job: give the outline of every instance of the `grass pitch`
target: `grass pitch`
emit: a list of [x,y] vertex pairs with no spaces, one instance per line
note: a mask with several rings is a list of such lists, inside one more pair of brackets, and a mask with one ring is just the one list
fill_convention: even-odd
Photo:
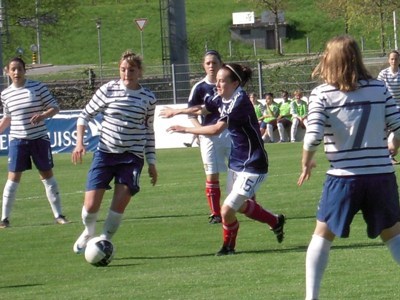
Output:
[[[92,154],[86,155],[83,165],[73,166],[68,153],[55,155],[55,174],[61,189],[64,212],[73,223],[64,226],[54,225],[50,208],[45,197],[44,189],[35,170],[24,172],[11,218],[12,227],[0,231],[0,299],[228,299],[304,299],[304,265],[306,249],[314,227],[316,208],[321,191],[327,164],[322,152],[318,152],[316,168],[310,181],[300,188],[295,185],[300,171],[301,143],[267,144],[270,161],[269,177],[257,194],[257,200],[270,210],[287,215],[286,238],[282,244],[278,244],[273,234],[263,225],[239,215],[240,229],[237,241],[237,255],[225,257],[213,256],[221,245],[222,235],[220,225],[208,225],[208,208],[204,194],[204,176],[198,148],[158,150],[159,182],[154,188],[150,186],[147,170],[143,171],[141,182],[142,190],[131,202],[124,216],[122,225],[113,240],[116,250],[115,258],[107,268],[97,268],[86,263],[83,256],[72,253],[72,245],[83,229],[80,216],[86,177]],[[324,277],[320,299],[399,299],[400,295],[398,284],[400,278],[398,266],[394,264],[386,248],[379,239],[371,240],[367,238],[362,217],[358,215],[355,219],[349,239],[336,240],[331,252],[330,263]],[[111,192],[107,192],[98,221],[98,231],[100,232],[110,202]],[[0,157],[0,168],[3,172],[3,185],[6,181],[7,157]]]

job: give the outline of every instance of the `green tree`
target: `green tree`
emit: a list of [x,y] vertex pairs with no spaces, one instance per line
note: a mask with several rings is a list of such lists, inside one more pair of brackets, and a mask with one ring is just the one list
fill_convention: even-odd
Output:
[[[79,0],[17,0],[1,0],[2,9],[2,18],[4,21],[1,30],[3,38],[3,57],[11,57],[16,55],[16,49],[20,48],[24,50],[23,56],[29,61],[31,56],[30,46],[34,44],[39,47],[38,54],[43,53],[40,48],[41,40],[50,38],[62,40],[63,32],[68,29],[67,23],[76,12],[76,8],[79,4]],[[43,62],[45,57],[37,57]]]
[[396,10],[400,3],[398,0],[327,0],[323,2],[319,2],[318,6],[329,14],[333,18],[343,17],[345,24],[345,33],[349,33],[350,28],[353,26],[360,26],[361,23],[363,27],[368,32],[375,30],[378,24],[379,28],[379,36],[382,54],[386,52],[386,45],[387,27],[391,20],[392,13]]

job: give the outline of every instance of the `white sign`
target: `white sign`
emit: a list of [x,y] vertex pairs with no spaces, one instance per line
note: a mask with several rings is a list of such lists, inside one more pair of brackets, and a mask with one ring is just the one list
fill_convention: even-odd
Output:
[[248,24],[253,24],[255,23],[255,19],[254,12],[240,12],[238,13],[232,13],[232,15],[233,25]]
[[147,22],[147,19],[146,18],[143,18],[139,19],[135,19],[135,22],[138,27],[140,31],[143,31],[143,29]]

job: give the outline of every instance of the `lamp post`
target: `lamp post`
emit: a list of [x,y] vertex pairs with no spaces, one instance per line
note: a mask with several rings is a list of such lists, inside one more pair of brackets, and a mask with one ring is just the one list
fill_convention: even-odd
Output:
[[99,56],[100,74],[100,83],[102,84],[103,81],[101,80],[103,79],[102,74],[102,58],[101,41],[101,19],[97,19],[96,22],[96,26],[98,33],[98,44]]

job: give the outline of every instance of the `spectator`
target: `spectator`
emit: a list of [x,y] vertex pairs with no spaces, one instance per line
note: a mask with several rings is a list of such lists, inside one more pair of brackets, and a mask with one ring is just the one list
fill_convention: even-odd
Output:
[[279,134],[280,140],[280,142],[285,142],[290,140],[286,136],[286,130],[290,128],[291,128],[292,122],[292,116],[290,111],[291,109],[291,103],[289,99],[289,95],[287,91],[282,91],[282,102],[280,103],[279,110],[279,114],[277,118],[277,126]]
[[294,93],[294,99],[291,103],[291,108],[290,112],[292,115],[291,136],[291,142],[295,142],[298,129],[299,125],[302,129],[306,129],[307,116],[307,104],[308,103],[303,100],[302,101],[303,96],[303,92],[300,90],[296,90]]
[[263,115],[263,121],[261,124],[261,128],[262,138],[264,142],[268,142],[274,143],[274,131],[277,127],[277,118],[279,114],[279,108],[278,104],[274,101],[274,97],[273,93],[266,93],[265,96],[265,101],[266,101],[264,110]]

